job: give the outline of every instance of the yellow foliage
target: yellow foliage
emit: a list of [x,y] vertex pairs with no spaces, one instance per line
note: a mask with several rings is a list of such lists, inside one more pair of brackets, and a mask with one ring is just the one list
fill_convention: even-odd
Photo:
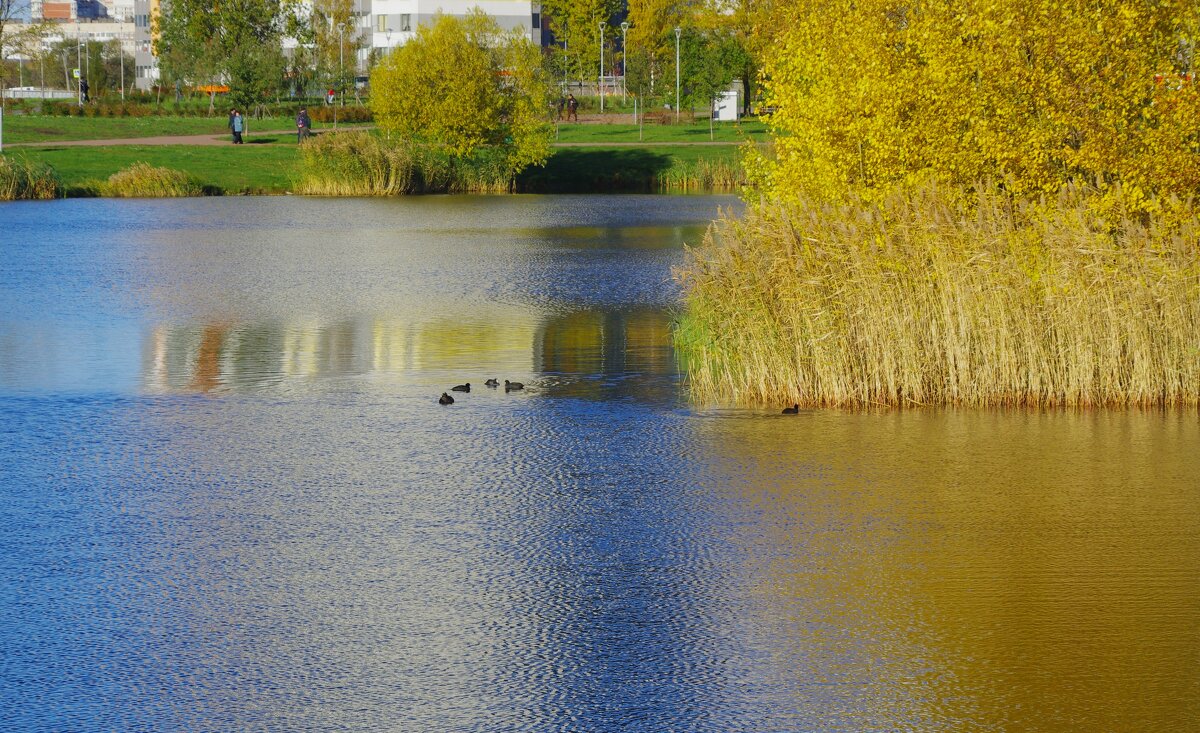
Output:
[[440,15],[431,26],[419,26],[416,37],[381,61],[371,73],[371,107],[379,128],[389,135],[443,149],[465,158],[481,147],[492,146],[507,151],[514,173],[531,164],[541,164],[549,157],[551,126],[548,120],[549,92],[538,48],[520,33],[506,34],[483,12],[475,9],[463,19]]
[[1169,196],[1190,197],[1200,189],[1200,88],[1181,77],[1190,69],[1200,25],[1200,4],[1192,0],[938,0],[909,4],[888,0],[777,0],[767,12],[766,24],[781,29],[763,59],[768,103],[778,108],[771,121],[776,134],[775,159],[754,161],[748,166],[772,194],[788,198],[808,195],[841,200],[852,192],[876,198],[894,187],[932,178],[968,189],[980,180],[1000,181],[1011,194],[1055,193],[1070,180],[1107,190],[1120,182],[1124,204],[1151,210]]

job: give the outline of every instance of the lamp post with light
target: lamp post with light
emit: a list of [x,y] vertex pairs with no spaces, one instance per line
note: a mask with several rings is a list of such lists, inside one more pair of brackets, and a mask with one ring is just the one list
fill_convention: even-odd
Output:
[[623,21],[620,25],[622,32],[622,104],[626,102],[627,87],[626,83],[627,65],[628,61],[627,50],[627,32],[630,26],[627,21]]

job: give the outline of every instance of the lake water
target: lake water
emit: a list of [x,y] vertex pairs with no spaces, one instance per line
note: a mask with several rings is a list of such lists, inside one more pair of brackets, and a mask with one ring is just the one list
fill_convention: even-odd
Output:
[[[1200,420],[1195,412],[817,411],[794,415],[690,406],[669,344],[673,266],[729,197],[507,197],[346,200],[279,198],[18,203],[0,205],[0,731],[1194,731],[1200,720]],[[487,377],[525,381],[523,392],[485,389]],[[473,390],[442,408],[437,395],[466,380]]]

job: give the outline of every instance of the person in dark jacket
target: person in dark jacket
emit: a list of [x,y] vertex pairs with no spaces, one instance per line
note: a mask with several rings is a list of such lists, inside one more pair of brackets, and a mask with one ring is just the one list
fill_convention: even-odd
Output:
[[311,134],[311,120],[307,112],[306,108],[300,108],[296,120],[298,132],[298,143],[302,141]]

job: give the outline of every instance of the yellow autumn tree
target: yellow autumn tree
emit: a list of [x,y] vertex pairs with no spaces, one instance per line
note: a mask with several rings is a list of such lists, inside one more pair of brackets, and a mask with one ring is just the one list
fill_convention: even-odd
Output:
[[380,62],[371,73],[371,107],[379,129],[400,139],[439,148],[459,157],[467,157],[484,147],[502,152],[512,173],[545,161],[549,157],[552,128],[548,120],[549,90],[538,47],[520,33],[504,33],[484,12],[475,9],[464,18],[440,15],[432,25],[419,27],[414,38]]
[[1200,4],[1192,0],[952,0],[777,0],[767,8],[766,24],[780,30],[762,58],[768,103],[778,108],[770,121],[776,134],[777,160],[759,160],[759,179],[776,195],[839,198],[850,192],[873,196],[913,180],[930,178],[964,187],[990,179],[1021,195],[1055,191],[1070,180],[1109,188],[1120,182],[1126,202],[1144,203],[1151,194],[1189,196],[1200,191],[1200,99],[1193,68],[1200,18]]

